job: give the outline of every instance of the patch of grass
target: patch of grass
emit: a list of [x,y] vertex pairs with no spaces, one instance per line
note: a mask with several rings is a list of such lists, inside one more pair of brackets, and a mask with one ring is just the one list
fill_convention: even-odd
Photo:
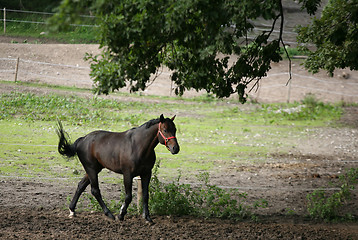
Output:
[[15,121],[0,120],[1,133],[0,136],[0,169],[1,175],[28,177],[41,177],[46,178],[51,177],[53,178],[58,177],[62,178],[73,177],[73,171],[76,169],[81,172],[81,167],[78,161],[68,161],[61,157],[57,152],[57,138],[54,133],[54,129],[52,123],[42,122],[31,123],[17,120]]
[[300,103],[288,104],[263,104],[261,109],[258,110],[267,123],[281,125],[290,125],[294,124],[297,125],[304,125],[319,126],[330,122],[334,122],[339,119],[342,113],[342,107],[338,104],[333,105],[329,103],[324,103],[317,100],[315,96],[309,94]]
[[18,88],[16,89],[20,89],[23,86],[25,86],[48,89],[57,90],[69,91],[78,92],[88,92],[92,89],[84,88],[80,88],[73,86],[67,86],[44,83],[42,83],[36,82],[38,83],[30,82],[25,82],[19,81],[15,82],[7,80],[0,80],[0,84],[12,86]]
[[[54,32],[49,31],[48,25],[44,24],[48,19],[49,16],[39,14],[8,12],[6,14],[8,20],[22,21],[24,22],[18,22],[6,21],[6,36],[19,37],[30,38],[34,38],[39,39],[34,43],[40,43],[49,40],[59,42],[76,44],[81,43],[93,43],[97,42],[97,27],[77,26],[71,26],[68,31]],[[86,18],[86,22],[81,25],[95,25],[95,18]],[[3,36],[3,24],[0,24],[0,31]],[[26,43],[29,41],[25,40],[20,43]]]
[[[293,48],[287,47],[286,50],[288,54],[290,57],[299,56],[307,56],[308,52],[306,51],[302,51],[297,48]],[[283,58],[287,58],[287,56],[284,48],[282,47],[281,46],[280,53]]]
[[0,102],[4,108],[0,115],[0,119],[11,119],[16,118],[28,121],[54,121],[58,118],[64,121],[69,121],[80,125],[89,122],[96,123],[109,124],[115,120],[117,121],[129,123],[135,126],[146,119],[140,111],[123,111],[123,109],[139,109],[141,108],[154,109],[154,107],[140,102],[121,102],[96,98],[90,98],[90,99],[78,97],[74,95],[70,96],[64,96],[52,94],[45,96],[40,96],[30,93],[12,93],[0,95]]
[[[0,170],[3,175],[18,171],[19,175],[52,177],[50,176],[74,177],[78,178],[82,170],[82,166],[77,160],[69,161],[64,160],[57,152],[57,136],[54,130],[57,118],[61,119],[66,130],[74,140],[94,130],[101,129],[113,131],[123,131],[169,112],[177,115],[175,122],[177,126],[177,136],[181,149],[180,154],[173,156],[161,145],[156,148],[158,159],[162,160],[162,171],[161,176],[171,180],[179,167],[184,178],[195,176],[198,171],[217,171],[219,166],[223,168],[245,161],[254,161],[264,162],[269,154],[279,151],[283,152],[293,146],[295,139],[307,136],[305,129],[315,126],[323,126],[328,122],[339,117],[341,111],[339,107],[314,102],[316,118],[296,117],[293,121],[288,114],[275,112],[277,108],[281,109],[285,106],[281,104],[257,104],[243,110],[236,106],[224,104],[221,100],[209,101],[180,101],[176,102],[174,98],[168,98],[164,101],[157,103],[142,101],[124,101],[105,99],[98,97],[81,97],[76,95],[76,89],[71,89],[72,95],[59,94],[39,95],[28,93],[9,93],[0,95],[0,104],[2,108],[0,115],[0,144],[5,147],[0,150]],[[297,103],[288,106],[297,107],[304,103]],[[333,111],[330,115],[326,112],[333,107]],[[9,168],[16,168],[16,171],[10,171]],[[27,166],[20,161],[27,161]],[[47,88],[51,90],[50,86],[41,86]]]
[[[0,95],[0,104],[2,108],[0,114],[0,175],[5,176],[41,178],[60,178],[76,181],[84,175],[83,168],[77,159],[68,161],[57,153],[57,136],[54,129],[57,118],[61,119],[66,130],[73,140],[94,130],[101,129],[113,131],[123,131],[169,112],[176,114],[177,136],[181,149],[180,153],[174,156],[169,153],[166,148],[159,145],[156,149],[157,159],[161,164],[160,172],[155,173],[151,188],[151,206],[153,214],[189,214],[197,216],[240,219],[245,218],[256,218],[251,213],[254,208],[267,206],[267,202],[263,200],[251,203],[247,202],[245,193],[232,190],[227,191],[209,183],[209,173],[216,171],[224,171],[229,167],[239,166],[243,162],[265,162],[270,153],[282,152],[293,147],[297,138],[308,137],[306,129],[314,128],[314,126],[326,126],[326,123],[338,119],[341,113],[341,107],[322,103],[308,98],[300,103],[288,104],[256,104],[242,110],[238,105],[226,104],[222,100],[202,99],[176,101],[178,98],[159,98],[158,103],[153,103],[153,97],[148,97],[152,101],[124,101],[105,99],[98,97],[81,97],[76,95],[77,90],[83,92],[88,90],[70,89],[71,94],[56,94],[42,95],[14,92]],[[118,183],[119,175],[105,171],[100,176],[100,182]],[[89,202],[90,209],[98,209],[97,202],[89,195],[85,195],[85,201]],[[188,180],[201,182],[198,187],[180,183],[182,177]],[[123,202],[111,201],[106,203],[112,209],[119,209]],[[323,193],[317,193],[312,199],[322,205]],[[287,108],[296,109],[304,112],[292,114],[282,111]],[[317,205],[312,205],[312,213],[319,211]],[[133,211],[137,211],[135,204],[131,204]],[[51,86],[40,86],[48,89],[50,93]],[[198,173],[202,173],[197,180],[195,177]],[[143,96],[135,96],[144,99],[148,98]],[[180,173],[176,178],[179,169]]]

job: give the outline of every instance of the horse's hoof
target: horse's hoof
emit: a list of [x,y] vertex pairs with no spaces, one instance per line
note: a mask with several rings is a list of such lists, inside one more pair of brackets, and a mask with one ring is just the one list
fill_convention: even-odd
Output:
[[118,215],[118,219],[121,221],[125,220],[124,219],[124,216],[122,215]]
[[109,212],[105,214],[109,219],[114,220],[115,220],[115,218],[112,213]]
[[70,211],[69,218],[74,218],[75,216],[75,212],[71,210]]
[[143,216],[146,221],[147,224],[153,225],[154,223],[152,219],[148,216]]
[[151,220],[152,219],[149,220],[146,219],[146,224],[150,225],[154,225],[156,223]]

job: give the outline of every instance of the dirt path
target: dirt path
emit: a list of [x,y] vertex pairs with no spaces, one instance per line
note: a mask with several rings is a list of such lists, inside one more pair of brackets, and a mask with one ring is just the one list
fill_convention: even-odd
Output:
[[154,217],[155,225],[149,225],[139,218],[135,217],[128,217],[124,222],[105,220],[102,215],[97,213],[90,213],[82,214],[74,219],[69,219],[63,211],[57,210],[48,211],[13,208],[6,212],[0,210],[1,226],[0,238],[5,239],[139,239],[137,240],[146,239],[312,239],[357,239],[358,233],[356,226],[349,224],[339,224],[333,225],[298,223],[289,222],[285,223],[255,223],[245,222],[235,223],[228,221],[213,219],[208,220],[185,217]]

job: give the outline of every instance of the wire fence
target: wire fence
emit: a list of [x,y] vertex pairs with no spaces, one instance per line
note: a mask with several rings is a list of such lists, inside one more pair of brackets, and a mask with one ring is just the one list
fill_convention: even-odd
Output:
[[[3,13],[3,17],[0,19],[3,23],[3,30],[4,34],[6,33],[7,23],[19,23],[34,24],[47,25],[47,23],[46,19],[52,16],[56,13],[42,12],[33,11],[17,10],[10,9],[2,8],[4,9],[0,9]],[[70,24],[70,26],[79,27],[97,27],[97,25],[93,24]],[[97,18],[95,16],[85,15],[80,15],[81,18],[89,19],[93,19]],[[27,19],[29,20],[24,20]]]
[[[3,30],[6,34],[6,29],[7,23],[19,23],[34,24],[47,25],[46,18],[53,16],[56,13],[31,11],[17,10],[2,8],[4,9],[0,9],[3,13],[3,18],[0,19],[3,23]],[[285,44],[292,45],[297,45],[296,41],[295,41],[297,34],[292,26],[287,25],[283,33],[285,41]],[[257,32],[266,32],[271,31],[272,25],[267,24],[263,23],[254,23],[255,26],[253,30],[246,38],[246,39],[251,41],[255,39],[254,37]],[[98,27],[98,25],[92,24],[70,24],[70,26],[79,27]],[[271,41],[279,36],[280,31],[274,29],[271,38],[268,40]],[[95,16],[85,15],[81,15],[80,18],[91,19],[95,19]],[[29,20],[23,20],[29,18],[30,14],[35,16]],[[15,13],[16,15],[9,16],[9,13]],[[37,18],[39,20],[33,20]]]
[[18,58],[0,58],[0,79],[11,81],[35,82],[50,83],[59,83],[64,85],[68,85],[80,87],[91,87],[91,81],[89,75],[90,71],[90,67],[84,66],[64,64],[51,63],[24,59]]

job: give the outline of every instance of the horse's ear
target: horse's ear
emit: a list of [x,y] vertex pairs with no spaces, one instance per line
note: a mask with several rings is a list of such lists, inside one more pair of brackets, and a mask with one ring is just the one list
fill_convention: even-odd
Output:
[[161,114],[160,117],[160,121],[162,124],[165,120],[163,114]]
[[176,116],[175,114],[171,119],[173,122]]

